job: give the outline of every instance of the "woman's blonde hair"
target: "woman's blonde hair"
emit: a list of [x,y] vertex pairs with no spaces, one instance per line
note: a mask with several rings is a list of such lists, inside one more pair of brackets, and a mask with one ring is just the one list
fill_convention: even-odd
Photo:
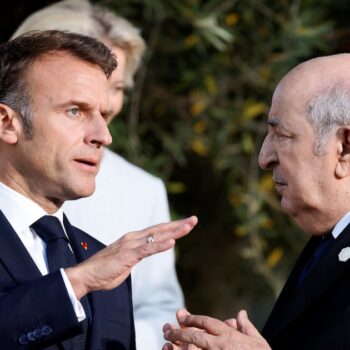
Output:
[[133,77],[141,62],[142,56],[145,50],[145,43],[140,34],[139,29],[123,18],[117,15],[107,8],[92,4],[85,0],[65,0],[53,4],[32,14],[21,24],[12,37],[13,38],[32,30],[48,30],[52,29],[68,31],[91,36],[96,38],[102,41],[109,46],[117,46],[126,51],[126,60],[125,83],[128,88],[133,87]]

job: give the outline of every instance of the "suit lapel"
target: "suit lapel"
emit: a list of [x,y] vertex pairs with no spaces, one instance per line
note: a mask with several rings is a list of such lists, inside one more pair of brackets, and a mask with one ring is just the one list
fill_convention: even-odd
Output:
[[[17,282],[23,283],[43,276],[38,268],[20,239],[0,209],[0,259]],[[89,244],[83,240],[80,232],[72,226],[70,224],[66,217],[64,217],[64,222],[68,235],[70,239],[70,243],[75,254],[78,262],[84,261],[96,252],[96,248],[89,249]],[[84,249],[82,242],[87,243],[88,249]],[[94,247],[93,242],[90,246]]]
[[42,277],[41,273],[17,234],[9,223],[4,215],[0,210],[0,259],[15,281],[16,281],[20,284]]
[[[79,263],[86,260],[98,251],[96,244],[87,234],[71,225],[69,221],[64,214],[63,220],[66,231],[69,238],[69,241],[75,255],[77,262]],[[90,314],[91,323],[87,341],[87,348],[91,349],[91,345],[95,342],[93,338],[98,334],[99,325],[96,325],[95,321],[96,317],[103,308],[101,304],[101,293],[94,293],[94,292],[87,295],[89,302],[89,310],[84,310]]]
[[91,238],[87,235],[83,235],[82,231],[79,230],[71,225],[69,221],[64,214],[63,220],[66,231],[69,238],[69,241],[74,253],[78,263],[82,262],[92,256],[96,251],[95,245],[88,239]]
[[[122,283],[119,287],[109,291],[98,291],[90,293],[88,296],[92,314],[92,322],[90,326],[87,345],[87,349],[92,350],[99,348],[103,345],[103,348],[123,349],[130,348],[134,349],[134,330],[131,295],[131,281],[129,277],[126,282]],[[84,261],[103,248],[103,244],[97,241],[92,237],[71,225],[64,215],[64,224],[72,247],[78,261]],[[109,332],[112,325],[113,327],[113,332]]]
[[333,285],[339,280],[350,267],[350,260],[346,262],[340,262],[338,256],[342,249],[350,246],[350,225],[348,225],[337,239],[333,243],[331,247],[323,255],[300,287],[296,290],[296,284],[302,270],[314,251],[315,247],[319,241],[319,238],[312,237],[297,262],[280,295],[263,331],[263,335],[270,336],[276,334],[284,328],[313,303],[317,302],[320,297]]

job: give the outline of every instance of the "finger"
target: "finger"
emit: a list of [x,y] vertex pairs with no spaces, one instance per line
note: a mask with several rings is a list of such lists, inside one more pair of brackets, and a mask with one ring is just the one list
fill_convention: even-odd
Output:
[[[188,315],[191,315],[189,311],[185,309],[179,309],[176,314],[177,319],[180,326],[181,327],[188,327],[182,324],[181,323],[181,319],[182,319]],[[194,327],[189,327],[187,328],[192,328],[202,332],[205,332],[205,330]],[[173,327],[173,329],[175,328],[179,328],[177,327]],[[192,347],[189,347],[189,349],[192,349]],[[193,348],[194,350],[194,347]]]
[[[175,325],[173,324],[168,323],[163,326],[163,336],[165,340],[164,333],[169,330],[174,330],[179,329],[178,325]],[[174,342],[176,343],[172,345],[176,345],[179,346],[183,344],[178,343],[180,342]],[[182,346],[178,349],[183,349],[183,346]],[[176,348],[177,350],[177,347],[173,347]]]
[[195,346],[190,344],[186,344],[176,345],[169,343],[167,343],[163,345],[162,350],[198,350],[199,348]]
[[174,344],[181,344],[180,349],[196,349],[196,347],[202,349],[213,349],[214,347],[215,337],[200,330],[193,328],[184,328],[180,329],[176,329],[168,330],[164,333],[164,338]]
[[167,223],[159,224],[155,226],[150,227],[142,231],[142,233],[138,236],[143,242],[147,241],[148,236],[152,235],[155,242],[164,241],[171,239],[177,239],[182,237],[190,232],[197,223],[198,221],[197,217],[193,216],[188,218]]
[[192,222],[195,224],[198,220],[199,219],[195,216],[189,216],[191,217],[183,218],[183,219],[168,221],[170,222],[161,223],[154,225],[148,227],[141,231],[147,231],[145,232],[152,231],[162,231],[171,230],[187,222]]
[[152,226],[158,228],[160,233],[153,234],[151,241],[146,237],[150,236],[150,231],[147,236],[147,230],[133,232],[125,235],[120,239],[109,246],[112,251],[123,252],[128,255],[132,266],[147,257],[173,248],[175,244],[175,240],[189,233],[197,222],[197,217],[193,216],[192,217],[174,222]]
[[[147,257],[158,253],[163,252],[174,247],[175,245],[175,239],[168,239],[170,240],[151,243],[136,241],[130,241],[126,244],[121,243],[117,241],[110,246],[108,246],[112,248],[116,248],[116,252],[119,253],[119,257],[123,255],[126,256],[126,259],[129,263],[131,267],[135,265],[143,259]],[[118,254],[114,254],[115,256]]]
[[161,252],[165,251],[175,246],[175,240],[180,238],[188,234],[192,229],[197,222],[197,217],[192,217],[182,221],[184,222],[180,226],[178,225],[172,226],[171,230],[164,231],[163,225],[168,225],[166,224],[162,224],[158,227],[162,227],[160,233],[152,234],[151,242],[148,236],[140,235],[138,242],[140,250],[140,254],[139,259]]
[[258,330],[255,327],[250,321],[248,318],[247,312],[244,310],[242,310],[238,312],[237,317],[237,329],[244,334],[254,337],[262,337]]
[[208,333],[214,335],[218,335],[223,332],[226,331],[228,326],[223,322],[214,318],[212,318],[208,316],[194,315],[188,314],[189,315],[182,314],[178,316],[178,321],[181,326],[198,328],[202,330],[204,330]]
[[182,343],[181,344],[179,349],[182,350],[195,350],[199,349],[198,347],[192,344]]
[[162,350],[174,350],[178,349],[177,345],[175,348],[173,345],[174,344],[169,343],[165,343],[162,348]]
[[179,309],[176,313],[177,320],[180,326],[181,326],[181,321],[179,320],[181,320],[185,317],[189,315],[191,315],[189,311],[183,308],[184,309]]
[[142,258],[155,254],[165,251],[174,247],[176,242],[173,238],[169,240],[165,241],[160,241],[152,243],[147,243],[143,244],[140,246],[138,248],[140,252],[140,257]]
[[163,332],[165,332],[167,330],[175,329],[179,327],[173,324],[167,323],[165,324],[164,324],[163,328]]
[[[198,221],[197,217],[194,216],[184,219],[156,225],[143,230],[131,232],[127,233],[118,240],[111,244],[110,246],[119,247],[122,243],[123,247],[127,247],[131,249],[144,246],[156,242],[171,241],[166,243],[166,247],[159,248],[164,250],[169,249],[168,247],[174,245],[174,239],[177,239],[189,233]],[[152,237],[151,242],[149,239],[150,235]]]
[[228,319],[223,322],[228,325],[228,326],[237,330],[237,320],[234,318],[230,318],[232,319]]

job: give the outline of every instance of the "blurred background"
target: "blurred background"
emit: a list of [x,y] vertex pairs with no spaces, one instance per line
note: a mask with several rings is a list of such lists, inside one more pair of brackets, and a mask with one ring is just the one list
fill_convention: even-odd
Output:
[[[346,0],[201,0],[103,0],[94,2],[110,7],[142,29],[142,34],[149,47],[142,66],[136,77],[135,88],[129,95],[125,110],[111,125],[114,141],[112,148],[134,163],[163,178],[167,186],[173,219],[196,214],[201,222],[192,234],[177,244],[177,270],[185,295],[187,307],[194,313],[205,313],[222,319],[230,317],[239,309],[246,308],[259,327],[263,324],[290,268],[308,238],[279,208],[279,199],[274,191],[270,174],[260,171],[257,164],[258,152],[267,129],[266,118],[272,93],[277,82],[287,71],[300,62],[316,56],[350,51],[350,24],[348,17],[350,2]],[[0,14],[0,41],[6,41],[25,17],[33,12],[56,1],[40,1],[12,0]]]

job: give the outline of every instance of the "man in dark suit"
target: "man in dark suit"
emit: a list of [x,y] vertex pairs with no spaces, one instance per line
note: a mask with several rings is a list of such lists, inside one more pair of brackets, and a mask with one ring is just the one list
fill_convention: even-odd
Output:
[[269,129],[260,152],[259,163],[264,170],[272,170],[276,189],[281,196],[281,207],[295,219],[298,225],[312,236],[289,277],[261,334],[249,320],[245,311],[240,311],[235,318],[222,322],[211,317],[190,315],[186,310],[180,310],[177,316],[182,329],[168,324],[164,326],[165,338],[170,341],[163,349],[189,348],[187,344],[192,344],[190,349],[282,349],[308,349],[350,349],[350,202],[349,198],[350,188],[350,54],[343,54],[313,59],[297,66],[282,79],[274,93],[267,123]]
[[195,217],[153,227],[129,234],[107,247],[70,224],[60,208],[64,201],[91,195],[95,187],[95,178],[101,160],[103,148],[112,141],[107,126],[110,108],[107,89],[108,78],[116,66],[116,59],[105,45],[92,38],[76,34],[57,31],[45,31],[24,35],[0,46],[0,266],[0,349],[15,349],[120,350],[135,349],[131,288],[129,275],[132,267],[143,258],[173,247],[176,239],[186,235],[196,223]]

